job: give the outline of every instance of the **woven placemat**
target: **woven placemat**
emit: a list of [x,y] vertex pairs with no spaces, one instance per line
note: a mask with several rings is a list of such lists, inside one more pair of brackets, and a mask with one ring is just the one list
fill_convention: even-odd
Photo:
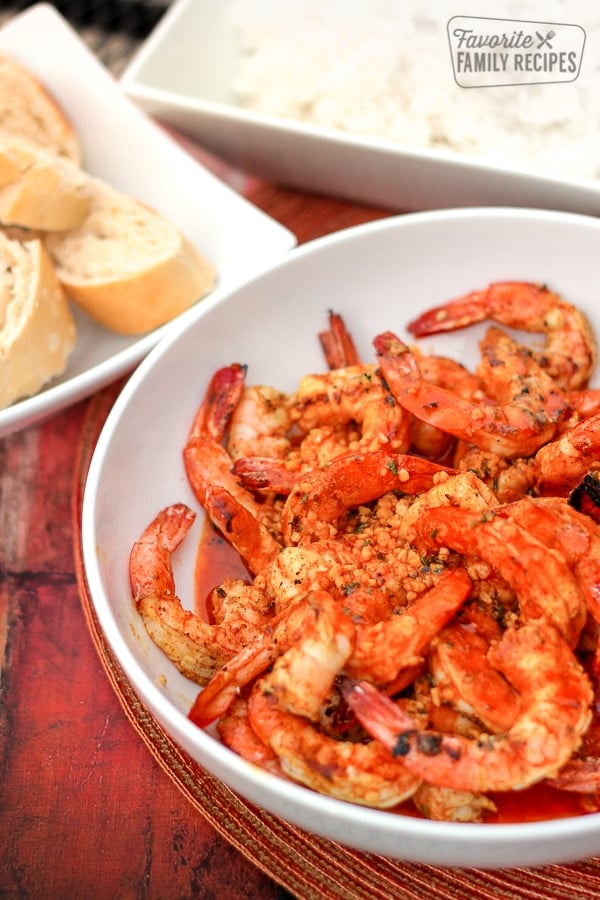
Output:
[[475,869],[456,869],[405,863],[374,854],[365,854],[307,833],[248,803],[207,772],[176,744],[138,699],[104,637],[96,615],[84,572],[80,528],[83,493],[89,464],[102,427],[121,385],[115,384],[94,396],[89,402],[81,435],[73,491],[73,511],[77,576],[81,600],[91,636],[102,664],[128,718],[154,757],[197,812],[207,819],[218,833],[269,876],[301,900],[467,900],[471,898],[491,900],[597,900],[600,896],[600,858],[595,858],[571,865],[553,865],[540,868],[487,871]]

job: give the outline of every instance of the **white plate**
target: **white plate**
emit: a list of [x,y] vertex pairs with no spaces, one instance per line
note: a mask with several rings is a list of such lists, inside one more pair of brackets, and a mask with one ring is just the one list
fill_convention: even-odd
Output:
[[[41,3],[10,20],[0,31],[0,50],[13,56],[37,75],[57,99],[75,125],[82,142],[85,169],[131,195],[139,198],[169,217],[217,267],[221,286],[230,286],[257,272],[296,244],[294,235],[246,201],[195,161],[123,95],[114,79],[52,6]],[[65,373],[39,394],[0,411],[0,436],[31,424],[85,396],[132,369],[169,329],[169,325],[140,338],[121,337],[99,326],[82,313],[77,315],[78,341]]]
[[[364,359],[372,358],[371,338],[389,328],[405,336],[404,325],[424,308],[497,279],[524,279],[545,282],[582,307],[600,334],[596,262],[600,240],[600,221],[568,214],[492,208],[411,214],[353,228],[302,246],[265,272],[231,292],[218,292],[165,338],[140,365],[117,400],[99,440],[86,485],[82,521],[84,561],[92,599],[105,635],[136,692],[176,741],[203,766],[249,800],[303,828],[360,849],[403,859],[443,865],[507,867],[572,860],[600,853],[600,814],[532,824],[484,825],[431,822],[363,808],[322,796],[277,778],[245,762],[186,719],[198,689],[178,673],[148,637],[129,597],[128,558],[132,545],[160,509],[177,501],[197,507],[182,466],[182,448],[207,380],[218,367],[234,362],[248,363],[248,383],[268,383],[289,391],[303,373],[325,368],[317,338],[330,308],[344,315]],[[173,561],[179,595],[192,607],[195,548],[202,515]],[[477,329],[424,342],[467,362],[475,360]]]
[[[232,0],[176,0],[122,74],[121,84],[125,93],[151,114],[191,136],[222,157],[247,170],[294,187],[403,211],[478,205],[508,205],[567,210],[589,214],[600,214],[600,182],[590,179],[539,174],[532,168],[489,164],[456,153],[415,148],[376,138],[357,137],[330,129],[250,111],[237,104],[231,86],[236,67],[236,36],[231,16]],[[448,58],[448,78],[452,80],[452,69]],[[501,15],[495,5],[490,15]],[[577,103],[574,99],[573,116],[577,116]]]

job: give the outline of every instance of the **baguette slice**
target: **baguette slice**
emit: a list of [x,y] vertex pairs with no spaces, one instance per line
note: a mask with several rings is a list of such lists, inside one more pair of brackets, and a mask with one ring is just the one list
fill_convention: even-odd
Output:
[[82,153],[78,135],[73,124],[61,107],[35,75],[10,56],[0,52],[0,129],[7,133],[19,135],[44,148],[48,149],[77,163],[81,163]]
[[61,231],[79,227],[89,210],[90,200],[87,190],[87,177],[77,165],[66,158],[44,150],[18,136],[0,136],[0,222],[4,227],[12,226],[39,231]]
[[50,379],[64,371],[76,338],[75,324],[65,293],[57,279],[52,264],[40,240],[22,242],[12,240],[0,233],[0,408],[5,408],[17,400],[37,393]]
[[189,242],[173,224],[136,200],[115,190],[103,181],[89,177],[89,191],[91,200],[88,214],[79,228],[68,232],[48,234],[44,240],[60,280],[71,299],[102,325],[118,333],[132,335],[145,333],[167,322],[188,308],[212,289],[215,282],[215,269]]

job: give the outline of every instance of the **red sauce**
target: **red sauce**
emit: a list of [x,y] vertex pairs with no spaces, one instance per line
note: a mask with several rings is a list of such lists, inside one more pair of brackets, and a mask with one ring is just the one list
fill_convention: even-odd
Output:
[[214,528],[208,519],[205,519],[198,547],[195,566],[195,607],[197,614],[207,621],[211,621],[209,597],[212,590],[228,578],[249,580],[250,576],[237,553],[231,546]]
[[496,795],[489,795],[498,807],[498,814],[495,820],[502,823],[513,823],[539,821],[577,816],[590,811],[586,807],[584,798],[576,793],[554,789],[541,783],[523,791],[514,791]]

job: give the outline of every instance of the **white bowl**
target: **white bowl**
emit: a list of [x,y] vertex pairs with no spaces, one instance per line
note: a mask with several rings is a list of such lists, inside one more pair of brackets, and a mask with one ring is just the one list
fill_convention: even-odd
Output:
[[[59,102],[76,127],[82,144],[84,169],[122,191],[140,199],[170,218],[216,266],[220,285],[231,286],[264,267],[296,243],[293,235],[205,169],[121,93],[118,84],[63,18],[48,4],[38,4],[9,20],[0,31],[0,50],[14,57],[36,74]],[[169,324],[143,337],[126,337],[110,332],[76,309],[78,340],[65,372],[37,395],[18,402],[0,412],[0,436],[25,427],[82,398],[132,369],[169,328]]]
[[[600,245],[600,221],[565,213],[490,208],[409,214],[349,229],[299,247],[269,270],[230,292],[218,291],[177,329],[173,329],[140,365],[117,400],[98,442],[85,490],[82,527],[85,566],[91,594],[103,630],[134,689],[174,739],[202,765],[250,801],[307,830],[363,850],[414,861],[444,865],[499,867],[536,865],[590,856],[600,852],[600,815],[514,825],[439,823],[363,808],[323,796],[259,770],[222,746],[214,737],[192,725],[186,715],[197,693],[197,687],[180,675],[148,637],[129,597],[128,556],[133,543],[162,506],[181,501],[197,508],[182,466],[181,450],[208,379],[217,368],[235,361],[248,364],[248,383],[268,383],[285,390],[293,388],[301,374],[325,368],[317,338],[331,308],[344,316],[365,359],[372,358],[371,338],[389,328],[405,336],[404,325],[424,308],[497,279],[522,279],[546,282],[585,311],[600,334],[600,315],[597,305],[597,258]],[[174,560],[178,594],[192,607],[195,547],[201,525],[201,515]],[[475,359],[476,329],[424,342],[467,362]]]
[[[232,87],[239,49],[231,13],[234,0],[176,0],[123,72],[120,83],[124,92],[150,114],[198,140],[207,148],[244,169],[289,186],[402,211],[481,205],[525,206],[600,214],[600,183],[593,179],[539,173],[533,160],[520,166],[482,162],[472,156],[405,145],[378,138],[360,136],[245,109],[237,103]],[[590,69],[594,47],[590,33],[584,61]],[[503,15],[497,3],[487,5],[491,16]],[[447,79],[454,81],[449,53]],[[578,116],[577,100],[574,96],[572,116]],[[540,116],[533,96],[534,114]],[[481,90],[501,91],[501,87]]]

